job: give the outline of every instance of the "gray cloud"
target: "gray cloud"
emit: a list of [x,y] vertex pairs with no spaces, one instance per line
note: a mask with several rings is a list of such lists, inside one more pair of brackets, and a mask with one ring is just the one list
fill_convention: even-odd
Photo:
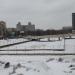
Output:
[[7,26],[10,27],[15,27],[17,22],[20,21],[23,23],[21,24],[25,24],[29,21],[30,21],[35,24],[36,24],[36,27],[39,28],[45,28],[43,29],[51,28],[49,29],[54,28],[61,28],[63,26],[69,26],[67,25],[71,26],[72,25],[71,22],[71,16],[72,12],[75,12],[75,0],[0,0],[0,20],[3,20],[7,22]]

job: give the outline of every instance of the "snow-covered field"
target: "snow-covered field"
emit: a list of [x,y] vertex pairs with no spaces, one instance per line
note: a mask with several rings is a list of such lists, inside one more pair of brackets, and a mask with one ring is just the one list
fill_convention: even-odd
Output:
[[[0,56],[0,75],[75,75],[75,56]],[[10,64],[7,64],[8,63]]]
[[[75,55],[61,55],[63,56],[59,55],[57,56],[53,55],[41,56],[43,55],[39,56],[41,55],[37,56],[38,55],[34,56],[18,55],[0,55],[0,75],[75,75]],[[17,53],[28,53],[26,52],[31,53],[75,53],[75,39],[61,39],[59,42],[57,38],[53,39],[55,38],[51,39],[53,41],[49,42],[48,43],[48,39],[44,38],[46,39],[41,39],[41,41],[33,41],[25,43],[12,46],[3,48],[0,49],[3,50],[9,50],[9,51],[4,52],[9,54],[10,53],[11,53],[10,49],[11,50],[16,50],[15,52],[13,51],[12,52],[18,54]],[[17,50],[20,50],[23,49],[21,50],[26,49],[34,49],[33,51],[19,51],[17,52]],[[52,51],[51,49],[65,49],[65,51]],[[0,42],[0,45],[5,45],[5,43],[4,42]],[[37,50],[35,49],[49,49],[51,50]],[[14,39],[13,39],[10,41],[14,40],[14,42],[13,43],[18,41]],[[22,41],[22,40],[23,39],[19,40]],[[0,52],[1,54],[1,50]],[[7,42],[8,44],[8,41]]]
[[[47,42],[46,39],[42,39],[43,40],[43,42],[42,41],[39,42],[39,41],[31,41],[31,42],[27,42],[28,43],[18,44],[19,45],[9,46],[9,47],[1,48],[1,50],[16,50],[17,51],[17,50],[25,50],[26,49],[28,50],[29,49],[30,50],[30,49],[34,49],[33,53],[39,53],[40,52],[40,53],[49,53],[49,52],[55,53],[55,52],[59,52],[59,53],[75,53],[75,39],[63,39],[59,41],[58,40],[52,41],[51,42]],[[49,49],[44,51],[38,50],[37,49]],[[21,53],[21,52],[24,53],[24,51],[23,52],[21,51],[19,53]],[[27,51],[31,53],[32,51]],[[57,51],[57,50],[60,50],[60,51]],[[61,51],[61,50],[64,50],[64,51]],[[54,50],[56,51],[54,52]],[[50,50],[49,50],[50,49]],[[10,53],[10,52],[9,53]],[[26,53],[26,52],[25,53]]]
[[17,43],[20,42],[27,41],[27,39],[20,38],[18,39],[10,39],[4,40],[6,39],[0,40],[0,46],[11,44]]
[[50,42],[45,42],[33,41],[21,44],[8,47],[4,48],[1,48],[5,50],[10,49],[8,50],[13,49],[63,49],[64,47],[64,40],[60,41]]

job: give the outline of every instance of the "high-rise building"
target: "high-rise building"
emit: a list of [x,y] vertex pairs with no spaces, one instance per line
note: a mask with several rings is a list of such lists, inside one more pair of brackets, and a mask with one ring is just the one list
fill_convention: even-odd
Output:
[[72,13],[72,30],[75,31],[75,13]]
[[4,21],[0,21],[0,38],[2,38],[6,36],[6,23]]

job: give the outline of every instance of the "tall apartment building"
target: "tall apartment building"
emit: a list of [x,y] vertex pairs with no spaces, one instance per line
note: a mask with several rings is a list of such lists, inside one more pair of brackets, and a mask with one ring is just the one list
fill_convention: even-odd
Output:
[[6,23],[4,21],[0,21],[0,38],[2,38],[6,36]]
[[75,13],[72,13],[72,29],[75,33]]

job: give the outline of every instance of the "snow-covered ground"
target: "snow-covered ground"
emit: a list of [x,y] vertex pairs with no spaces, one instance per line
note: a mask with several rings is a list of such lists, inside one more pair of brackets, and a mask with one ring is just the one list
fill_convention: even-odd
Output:
[[[75,55],[64,55],[60,56],[62,55],[58,56],[60,55],[56,56],[54,55],[50,56],[52,55],[42,56],[43,55],[39,56],[41,55],[37,56],[38,55],[34,56],[18,55],[0,55],[0,75],[75,75]],[[2,51],[9,54],[12,52],[12,53],[16,53],[16,54],[19,53],[75,53],[75,39],[61,39],[59,42],[57,38],[53,39],[55,38],[51,39],[52,41],[50,42],[49,43],[47,38],[43,39],[42,38],[40,42],[38,41],[33,41],[21,44],[8,47],[4,48],[0,48],[2,49],[0,50],[10,50],[5,52],[6,51]],[[60,51],[44,50],[35,50],[37,49],[65,49],[65,51]],[[32,51],[19,51],[17,52],[17,50],[22,50],[20,49],[24,50],[22,49],[35,49]],[[5,43],[1,44],[3,43],[0,42],[1,45],[5,45]],[[12,50],[16,50],[15,52],[13,51],[9,51]],[[18,40],[12,39],[15,40],[14,42]],[[22,39],[21,40],[22,42]],[[1,54],[1,51],[0,52]]]
[[11,44],[12,44],[20,42],[27,41],[27,39],[20,38],[18,39],[8,39],[4,40],[6,39],[0,40],[0,46]]
[[[3,75],[75,75],[75,56],[0,56],[0,74]],[[10,63],[7,67],[6,63],[9,62]]]
[[64,40],[61,41],[49,42],[45,42],[33,41],[21,44],[8,47],[4,48],[1,49],[5,50],[10,49],[8,50],[13,49],[64,49]]
[[[1,48],[1,50],[25,50],[25,49],[29,49],[30,50],[30,49],[34,49],[33,53],[39,53],[40,52],[40,53],[49,53],[49,52],[56,53],[57,51],[56,50],[60,50],[60,51],[58,51],[59,53],[75,53],[75,39],[65,39],[65,40],[63,39],[59,41],[57,39],[56,41],[47,42],[46,39],[42,39],[42,41],[39,42],[39,41],[31,41],[31,42],[23,43],[24,44],[14,45],[15,46],[5,47],[5,48]],[[41,50],[37,50],[37,49],[48,49],[49,50],[41,51]],[[21,51],[19,53],[21,53],[21,52],[24,53],[24,51],[23,52]],[[28,51],[29,52],[32,53],[32,51]],[[61,51],[63,49],[64,51]],[[25,52],[25,53],[27,53]],[[43,42],[42,42],[43,41]],[[49,49],[50,49],[50,50]],[[55,51],[54,51],[55,50]],[[10,52],[9,53],[10,53]]]

